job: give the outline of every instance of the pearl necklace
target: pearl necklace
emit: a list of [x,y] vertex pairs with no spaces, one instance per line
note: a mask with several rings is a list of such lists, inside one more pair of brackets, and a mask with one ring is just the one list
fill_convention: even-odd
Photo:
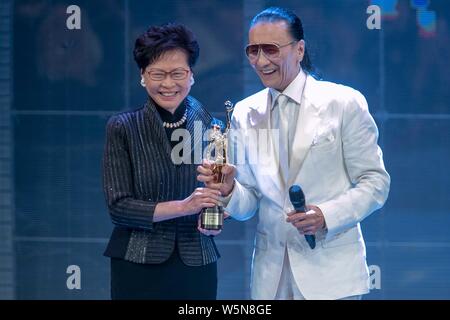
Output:
[[163,122],[163,127],[168,128],[177,128],[181,126],[186,121],[187,117],[187,109],[186,109],[184,114],[182,118],[178,121],[174,123]]

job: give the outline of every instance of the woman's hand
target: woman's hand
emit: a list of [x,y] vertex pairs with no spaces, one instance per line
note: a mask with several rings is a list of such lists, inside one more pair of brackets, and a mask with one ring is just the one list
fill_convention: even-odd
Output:
[[181,211],[186,215],[191,215],[199,213],[203,208],[209,208],[219,204],[220,191],[208,188],[196,188],[190,196],[185,199],[181,201]]
[[229,195],[232,191],[234,187],[234,179],[236,175],[236,167],[230,164],[226,164],[221,168],[221,172],[224,176],[223,183],[217,182],[217,174],[214,174],[213,169],[213,165],[207,161],[205,159],[201,166],[196,167],[199,174],[196,179],[201,182],[204,182],[207,187],[212,189],[219,190],[224,198]]

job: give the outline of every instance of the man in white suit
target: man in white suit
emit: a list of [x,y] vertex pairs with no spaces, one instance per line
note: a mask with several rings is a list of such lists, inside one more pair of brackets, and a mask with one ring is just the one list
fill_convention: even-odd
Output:
[[[301,21],[293,12],[280,8],[269,8],[255,16],[251,24],[246,52],[250,63],[267,88],[237,103],[232,118],[232,128],[238,132],[237,148],[245,151],[245,162],[224,167],[222,171],[227,176],[222,184],[215,183],[210,165],[206,163],[198,167],[200,181],[221,191],[226,211],[236,220],[248,220],[258,211],[259,219],[256,234],[252,268],[251,295],[253,299],[357,299],[369,292],[369,278],[365,246],[359,223],[386,201],[390,184],[390,178],[384,167],[381,150],[377,144],[378,131],[363,95],[352,88],[314,79],[309,73],[311,67],[305,46]],[[272,156],[271,161],[251,163],[249,154],[256,141],[247,141],[252,132],[271,129],[266,148]],[[307,212],[294,212],[289,197],[289,187],[295,184],[302,186],[307,203]],[[315,235],[317,246],[311,250],[303,235]]]

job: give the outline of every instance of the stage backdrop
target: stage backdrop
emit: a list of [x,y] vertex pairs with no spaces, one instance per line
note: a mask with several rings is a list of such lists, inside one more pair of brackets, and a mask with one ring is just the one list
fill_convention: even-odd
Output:
[[[146,98],[132,54],[135,38],[150,25],[173,21],[185,23],[197,34],[201,49],[199,63],[194,69],[196,82],[191,92],[216,116],[224,120],[224,100],[237,101],[263,88],[244,55],[250,18],[266,7],[276,5],[291,8],[303,19],[306,39],[314,63],[324,79],[352,86],[365,95],[379,128],[385,163],[392,179],[390,196],[384,208],[362,222],[373,289],[364,299],[450,299],[450,195],[450,143],[450,74],[448,69],[450,2],[442,0],[420,1],[288,0],[284,1],[174,0],[97,0],[93,1],[1,0],[0,8],[0,299],[109,299],[109,260],[102,255],[112,228],[102,191],[101,162],[105,137],[105,125],[109,116],[117,112],[139,108]],[[247,222],[229,221],[217,241],[222,257],[219,262],[219,299],[248,299],[253,239],[257,217]],[[371,17],[366,8],[373,3],[383,10],[380,29],[367,21]],[[78,12],[81,18],[79,26],[73,15]]]

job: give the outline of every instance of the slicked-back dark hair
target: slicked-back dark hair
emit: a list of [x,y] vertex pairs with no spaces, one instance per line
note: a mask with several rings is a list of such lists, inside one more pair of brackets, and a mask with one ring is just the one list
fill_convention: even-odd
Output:
[[184,25],[175,23],[166,23],[168,24],[150,26],[147,31],[138,37],[135,42],[134,52],[134,58],[139,68],[143,70],[162,56],[165,52],[177,49],[181,49],[185,51],[188,57],[188,63],[191,69],[195,64],[199,55],[199,46],[193,33]]
[[[304,39],[304,32],[302,23],[300,19],[296,14],[289,10],[284,8],[278,7],[270,7],[257,14],[251,21],[250,28],[257,24],[257,23],[264,22],[272,23],[282,21],[287,23],[289,32],[293,39],[299,41]],[[303,59],[301,63],[302,69],[311,74],[314,73],[314,68],[312,64],[307,50],[305,45],[305,51]]]

